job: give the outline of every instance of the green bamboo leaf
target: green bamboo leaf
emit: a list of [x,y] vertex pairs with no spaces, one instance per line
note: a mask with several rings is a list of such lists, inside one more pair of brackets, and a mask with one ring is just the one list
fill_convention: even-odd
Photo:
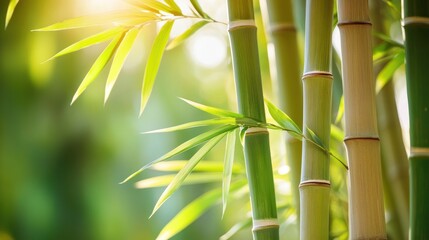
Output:
[[222,125],[236,125],[236,122],[234,118],[230,118],[226,117],[224,118],[220,118],[204,120],[191,122],[179,125],[172,127],[156,130],[145,132],[144,133],[144,134],[155,133],[160,133],[171,132],[188,129],[192,128],[205,126]]
[[218,108],[208,106],[201,104],[182,98],[179,98],[184,101],[190,105],[200,110],[213,115],[221,117],[244,118],[245,117],[244,115],[226,110]]
[[226,133],[223,133],[211,139],[192,156],[184,167],[185,168],[181,169],[171,182],[164,191],[161,196],[156,203],[151,216],[155,213],[170,196],[181,186],[183,182],[193,170],[194,168],[205,155],[215,146],[216,146],[219,141],[222,140]]
[[108,46],[105,49],[99,56],[94,63],[84,78],[73,97],[71,104],[75,103],[74,102],[96,78],[104,68],[113,55],[124,36],[124,33],[112,40]]
[[181,144],[169,152],[165,154],[159,158],[147,164],[128,177],[123,181],[122,180],[121,184],[126,182],[132,178],[139,174],[143,171],[151,167],[155,164],[163,161],[169,158],[186,151],[202,143],[219,135],[237,128],[236,126],[226,125],[228,126],[224,126],[214,129],[210,130],[199,135]]
[[181,11],[180,8],[176,9],[162,2],[155,0],[127,0],[127,2],[142,9],[144,9],[155,13],[159,13],[160,11],[177,15],[181,15]]
[[171,8],[181,15],[182,13],[181,9],[180,8],[176,3],[175,0],[165,0],[165,1],[170,7]]
[[6,15],[5,24],[5,29],[6,29],[12,17],[14,11],[19,1],[20,0],[10,0],[7,11]]
[[[135,183],[135,187],[141,189],[167,186],[173,180],[176,175],[174,174],[164,175],[142,180]],[[190,175],[184,180],[183,185],[190,185],[208,183],[220,181],[222,180],[222,176],[218,173],[208,173],[204,172],[206,173],[194,173]]]
[[227,203],[230,187],[233,169],[233,166],[235,154],[236,134],[236,130],[235,130],[228,133],[227,136],[225,153],[224,162],[223,181],[222,190],[223,188],[222,195],[222,201],[223,205],[222,216],[223,217],[226,209]]
[[377,61],[385,56],[389,48],[388,44],[384,42],[380,44],[373,48],[373,60],[374,62]]
[[155,39],[146,64],[145,70],[142,87],[141,97],[140,116],[144,110],[150,96],[156,77],[163,55],[166,46],[169,38],[170,34],[174,21],[167,21],[163,26]]
[[128,30],[126,34],[117,49],[110,69],[106,84],[105,91],[105,97],[104,102],[106,103],[107,100],[120,72],[127,57],[140,31],[140,28],[133,28],[129,30]]
[[249,228],[252,226],[252,221],[251,217],[247,217],[245,220],[241,221],[236,224],[229,230],[223,235],[218,239],[221,240],[227,240],[234,236],[235,234],[244,229]]
[[336,118],[335,123],[339,123],[341,120],[344,114],[344,96],[342,96],[340,100],[339,106],[338,109]]
[[374,32],[376,33],[373,33],[376,37],[393,46],[398,47],[404,49],[404,45],[403,44],[392,39],[391,37],[379,32]]
[[85,48],[94,45],[108,40],[119,34],[125,30],[121,27],[117,27],[115,28],[109,29],[100,33],[93,35],[75,43],[62,50],[46,61],[49,61],[60,56],[74,52]]
[[395,56],[389,62],[380,72],[377,77],[376,88],[376,92],[378,93],[388,82],[393,76],[397,69],[403,65],[405,61],[405,55],[404,51],[401,51]]
[[[165,226],[161,231],[156,240],[162,240],[171,238],[181,231],[187,227],[197,219],[211,207],[219,203],[221,199],[222,191],[219,187],[215,189],[207,192],[193,201],[184,208],[168,223]],[[231,184],[231,191],[235,191],[241,187],[245,185],[245,181],[238,181]]]
[[198,0],[190,0],[191,3],[194,8],[201,17],[206,18],[210,18],[207,13],[205,13],[202,9],[202,8],[199,3]]
[[170,50],[180,45],[181,44],[193,34],[203,27],[204,26],[210,22],[207,21],[199,21],[193,25],[188,29],[184,32],[169,43],[166,49],[169,50]]
[[248,128],[249,127],[242,127],[240,130],[239,134],[240,140],[241,145],[244,147],[245,138],[246,132]]
[[265,101],[269,110],[270,114],[277,123],[284,128],[293,132],[299,135],[302,135],[302,132],[298,125],[285,113],[278,108],[272,103],[268,100],[266,99]]
[[307,127],[308,139],[310,140],[317,145],[322,149],[326,151],[327,152],[329,152],[329,150],[325,147],[323,142],[311,129]]
[[[179,171],[184,168],[187,162],[187,160],[176,160],[172,161],[167,161],[156,163],[149,168],[158,171],[171,172],[175,172]],[[194,168],[194,172],[216,172],[221,173],[224,169],[224,163],[220,161],[205,161],[200,163]],[[243,173],[244,171],[244,167],[238,164],[234,164],[232,168],[232,172],[235,174]]]
[[140,16],[145,16],[149,19],[156,19],[157,17],[156,15],[149,13],[145,13],[141,12],[137,13],[127,10],[129,11],[115,11],[98,14],[84,16],[65,20],[51,25],[43,28],[32,30],[35,31],[55,31],[71,29],[88,27],[105,25],[113,23],[117,21],[129,19],[133,17]]

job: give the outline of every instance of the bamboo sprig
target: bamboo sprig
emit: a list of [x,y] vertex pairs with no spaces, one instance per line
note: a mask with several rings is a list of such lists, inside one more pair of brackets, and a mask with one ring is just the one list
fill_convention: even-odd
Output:
[[352,1],[338,0],[338,26],[340,30],[343,65],[343,78],[345,110],[345,142],[349,167],[349,217],[350,239],[386,239],[384,212],[382,179],[381,174],[380,145],[378,134],[375,100],[375,83],[373,74],[372,53],[371,25],[367,0],[358,0]]
[[408,100],[410,124],[410,192],[410,239],[429,239],[429,229],[427,225],[429,213],[429,193],[428,189],[429,183],[429,112],[429,102],[428,95],[429,89],[426,58],[429,54],[429,45],[426,43],[429,38],[429,9],[427,1],[415,0],[405,0],[403,8],[403,24],[405,35],[406,69]]
[[[319,137],[324,146],[329,146],[331,119],[331,109],[332,87],[333,80],[330,68],[331,56],[331,43],[333,11],[333,1],[321,1],[312,0],[307,1],[306,16],[306,21],[304,65],[303,81],[304,95],[304,125],[309,128],[304,130],[304,136],[311,136],[312,132],[307,129],[313,130]],[[318,148],[304,140],[303,143],[303,151],[300,190],[301,205],[300,239],[328,239],[329,235],[329,208],[330,200],[329,156]]]

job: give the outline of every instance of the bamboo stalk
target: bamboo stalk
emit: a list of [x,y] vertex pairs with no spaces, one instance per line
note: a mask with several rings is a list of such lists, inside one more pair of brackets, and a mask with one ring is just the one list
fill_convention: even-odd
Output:
[[338,11],[339,21],[338,26],[340,30],[343,67],[343,79],[345,107],[345,142],[349,167],[349,211],[350,239],[386,239],[383,197],[383,190],[381,173],[380,144],[378,134],[375,100],[375,82],[373,77],[371,33],[371,25],[367,0],[356,0],[352,1],[338,0]]
[[[387,231],[391,239],[408,239],[409,215],[409,176],[408,172],[409,168],[407,155],[405,149],[402,136],[401,128],[398,117],[398,113],[396,105],[393,80],[391,80],[378,92],[376,100],[378,109],[377,114],[380,136],[382,168],[386,207],[391,218],[387,219]],[[386,5],[379,1],[373,1],[370,6],[373,19],[373,25],[374,31],[384,33],[387,31],[383,25],[386,9]],[[375,77],[382,69],[384,65],[374,66]],[[373,40],[376,45],[381,43],[380,38],[374,37]]]
[[[331,116],[332,87],[333,79],[331,72],[331,44],[333,9],[333,1],[323,1],[311,0],[307,1],[306,16],[305,48],[303,81],[304,97],[304,134],[309,137],[310,133],[307,127],[313,131],[322,141],[325,147],[329,148]],[[303,146],[302,168],[300,188],[301,206],[301,212],[300,233],[301,239],[328,239],[329,235],[329,206],[330,202],[329,155],[311,143],[304,141]]]
[[[302,91],[300,57],[298,49],[297,35],[293,18],[291,0],[270,0],[266,1],[261,1],[261,7],[265,7],[262,13],[267,26],[269,43],[269,49],[274,51],[268,51],[271,69],[271,75],[274,83],[280,108],[287,114],[302,128]],[[299,190],[298,186],[300,181],[301,167],[301,156],[302,142],[286,133],[284,135],[284,145],[286,149],[286,159],[291,171],[291,182],[294,205],[299,217]]]
[[410,188],[411,194],[410,203],[410,239],[429,239],[429,229],[428,225],[429,207],[429,193],[428,189],[429,183],[429,101],[428,97],[429,87],[427,75],[427,56],[429,56],[429,45],[427,41],[429,38],[429,6],[427,1],[415,0],[406,0],[404,3],[404,17],[403,21],[405,36],[406,64],[406,71],[409,111],[410,123],[410,141],[411,145],[410,154]]
[[[228,0],[229,31],[229,35],[231,46],[234,74],[238,100],[239,112],[249,117],[265,122],[265,118],[259,59],[253,8],[253,4],[252,0]],[[279,239],[276,203],[274,189],[273,177],[270,153],[268,130],[261,128],[250,128],[246,130],[244,147],[246,168],[248,178],[252,209],[253,227],[253,238],[257,240],[266,239]]]

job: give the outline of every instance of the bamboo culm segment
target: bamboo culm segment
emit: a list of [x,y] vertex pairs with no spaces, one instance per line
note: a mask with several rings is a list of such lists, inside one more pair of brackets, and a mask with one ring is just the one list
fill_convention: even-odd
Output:
[[[277,96],[277,100],[279,107],[295,121],[302,130],[303,107],[300,58],[298,46],[297,33],[293,18],[291,0],[269,0],[260,2],[266,27],[268,30],[268,50],[270,65],[270,70]],[[298,186],[300,181],[302,149],[302,142],[286,133],[283,136],[284,141],[281,146],[285,146],[286,152],[286,161],[290,168],[290,176],[292,187],[292,193],[294,202],[294,206],[299,217],[299,190]]]
[[[228,0],[229,36],[231,46],[233,67],[238,101],[239,112],[245,115],[264,122],[265,118],[263,97],[256,31],[256,26],[252,25],[254,21],[253,4],[252,0]],[[269,138],[267,131],[247,131],[244,144],[246,169],[251,199],[253,226],[253,238],[256,240],[275,240],[279,239],[278,224],[276,223],[277,213],[273,176],[270,153]]]
[[345,109],[345,131],[346,137],[345,142],[349,168],[349,235],[350,239],[387,239],[385,227],[383,193],[381,171],[380,146],[378,135],[375,101],[375,82],[373,76],[371,25],[367,0],[338,0],[338,13],[339,19],[338,26],[340,31],[343,66],[343,78]]
[[[305,45],[303,82],[304,96],[304,114],[303,119],[304,135],[310,136],[309,128],[320,138],[326,148],[329,148],[330,131],[331,121],[331,109],[333,78],[330,71],[331,67],[331,45],[333,10],[333,1],[323,1],[311,0],[307,1],[306,12]],[[302,163],[300,191],[300,204],[301,208],[300,221],[300,236],[302,240],[325,239],[329,239],[329,215],[330,193],[329,168],[330,159],[328,154],[309,142],[303,141]]]
[[428,95],[429,89],[427,67],[427,57],[429,54],[429,45],[426,43],[429,38],[429,6],[427,1],[415,0],[404,0],[404,21],[406,64],[406,71],[410,125],[410,141],[411,145],[410,156],[410,239],[429,239],[429,229],[427,225],[429,217],[429,193],[428,189],[429,183],[429,101]]

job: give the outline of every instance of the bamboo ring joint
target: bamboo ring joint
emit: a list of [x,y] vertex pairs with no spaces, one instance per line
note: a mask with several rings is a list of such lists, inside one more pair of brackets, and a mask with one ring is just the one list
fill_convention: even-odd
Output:
[[337,25],[339,27],[351,25],[365,25],[370,26],[373,24],[369,21],[344,21],[342,22],[338,22]]
[[308,71],[310,72],[305,72],[302,77],[302,80],[304,80],[308,78],[315,77],[321,77],[333,79],[333,77],[332,73],[325,71]]
[[378,136],[347,136],[344,138],[344,142],[354,140],[371,140],[378,141],[380,140]]
[[410,157],[429,157],[429,148],[413,147],[411,147],[410,150]]
[[410,25],[418,24],[429,25],[429,18],[427,17],[412,16],[408,17],[405,17],[402,21],[402,26],[404,27]]
[[268,134],[268,130],[266,128],[256,127],[250,127],[252,128],[248,128],[245,133],[247,135],[257,134],[259,133]]
[[314,186],[327,187],[329,188],[331,184],[330,185],[330,181],[326,180],[317,179],[313,179],[311,180],[307,180],[303,181],[299,184],[299,188],[305,187],[308,186]]
[[273,228],[277,228],[279,227],[279,223],[278,219],[274,218],[272,219],[259,219],[253,220],[253,226],[252,231],[256,231],[266,229]]
[[256,25],[255,20],[251,19],[240,19],[242,20],[238,20],[230,21],[228,24],[228,31],[231,31],[239,28],[246,27],[252,27],[256,28]]
[[281,23],[277,24],[274,24],[268,27],[268,31],[272,33],[274,33],[284,31],[296,31],[294,24],[290,23]]

